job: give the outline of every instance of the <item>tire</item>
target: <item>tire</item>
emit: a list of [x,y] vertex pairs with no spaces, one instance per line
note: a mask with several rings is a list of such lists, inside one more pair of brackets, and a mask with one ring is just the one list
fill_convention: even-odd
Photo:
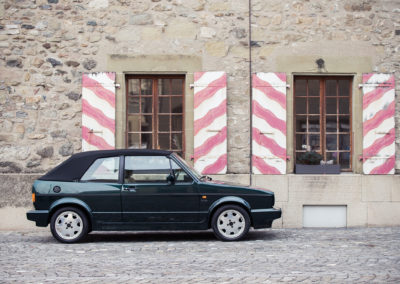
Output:
[[54,238],[63,243],[73,243],[78,242],[82,240],[87,236],[89,229],[89,223],[87,218],[85,214],[81,210],[74,207],[64,207],[57,210],[52,216],[50,222],[50,226],[51,232]]
[[212,228],[216,237],[223,241],[236,241],[240,240],[244,238],[248,232],[250,227],[250,219],[249,215],[246,210],[241,207],[237,205],[224,205],[216,210],[212,218]]

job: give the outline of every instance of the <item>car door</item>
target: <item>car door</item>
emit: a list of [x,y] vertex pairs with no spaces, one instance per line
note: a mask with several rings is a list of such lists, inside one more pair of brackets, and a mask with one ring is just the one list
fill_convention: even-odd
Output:
[[91,208],[94,219],[95,225],[101,227],[109,223],[121,222],[122,217],[120,196],[122,184],[120,182],[120,160],[123,157],[103,157],[95,160],[82,177],[78,184],[74,183],[77,188],[79,183],[79,191],[76,193],[76,197],[83,201]]
[[[124,182],[121,194],[122,212],[124,222],[133,223],[137,225],[141,224],[142,228],[155,229],[159,227],[168,228],[181,228],[181,224],[193,224],[199,222],[199,203],[200,199],[196,186],[191,177],[184,172],[174,161],[165,156],[125,156]],[[168,182],[167,179],[170,174],[174,170],[178,179],[174,182]]]

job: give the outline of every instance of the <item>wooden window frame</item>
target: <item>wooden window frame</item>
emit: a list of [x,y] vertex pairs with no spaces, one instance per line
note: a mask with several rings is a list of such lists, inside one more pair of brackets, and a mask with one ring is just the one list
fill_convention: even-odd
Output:
[[[170,139],[169,144],[172,149],[172,133],[182,133],[182,150],[167,149],[176,153],[181,152],[183,157],[185,156],[186,137],[185,136],[185,75],[175,75],[171,74],[163,75],[152,75],[147,74],[141,75],[137,74],[133,75],[126,75],[125,77],[126,95],[125,93],[126,107],[126,114],[125,121],[126,125],[125,136],[125,144],[128,149],[128,135],[131,133],[147,133],[142,131],[133,131],[129,132],[128,125],[128,119],[130,115],[129,110],[129,79],[152,79],[152,112],[147,114],[152,116],[152,149],[160,149],[158,142],[158,133],[170,133]],[[163,115],[169,115],[170,119],[170,124],[172,121],[172,115],[181,115],[182,119],[182,131],[172,131],[172,124],[170,127],[170,131],[166,132],[158,130],[158,114],[159,116],[158,106],[159,100],[158,81],[162,79],[182,79],[182,95],[173,95],[171,94],[164,97],[170,97],[170,108],[172,101],[172,97],[182,97],[182,113],[160,113]],[[139,103],[139,111],[138,115],[142,114],[142,105],[143,104]],[[142,97],[140,89],[139,97]],[[140,145],[142,139],[140,134]]]
[[[309,93],[308,84],[306,86],[306,96],[296,96],[296,80],[319,80],[320,85],[319,92],[319,109],[320,129],[319,133],[320,137],[320,150],[318,151],[322,156],[325,161],[328,152],[335,152],[339,153],[344,152],[349,152],[349,168],[341,169],[341,172],[353,172],[353,138],[352,119],[353,115],[352,110],[352,94],[353,76],[300,76],[294,76],[293,83],[293,140],[294,144],[293,153],[296,161],[297,153],[305,152],[308,150],[297,150],[297,138],[296,134],[306,134],[307,136],[314,133],[309,131],[308,123],[308,116],[317,116],[317,114],[309,114],[308,107],[309,109],[308,102]],[[337,121],[337,130],[335,134],[337,135],[337,146],[339,143],[339,134],[349,134],[350,144],[350,151],[346,150],[326,150],[326,133],[327,135],[326,127],[326,97],[337,98],[336,103],[336,114],[333,114],[338,118],[342,115],[339,113],[339,98],[349,98],[349,132],[339,132],[339,118]],[[336,96],[326,96],[325,92],[326,82],[329,80],[349,80],[349,96],[341,96],[338,92],[339,84],[336,82]],[[297,118],[296,101],[298,97],[303,98],[307,98],[306,103],[306,114],[298,114],[307,116],[306,127],[306,132],[297,132],[297,123],[296,125]],[[344,116],[348,114],[342,114]]]

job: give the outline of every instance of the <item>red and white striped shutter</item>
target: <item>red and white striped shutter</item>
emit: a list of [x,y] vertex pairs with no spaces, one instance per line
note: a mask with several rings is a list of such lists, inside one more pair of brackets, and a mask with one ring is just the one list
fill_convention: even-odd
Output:
[[83,74],[82,79],[82,151],[114,149],[115,147],[115,73],[109,72],[101,72],[95,73]]
[[394,119],[395,111],[395,94],[394,75],[388,74],[378,74],[373,73],[369,74],[363,74],[363,164],[363,172],[366,174],[395,174],[395,123]]
[[194,75],[194,166],[196,170],[202,174],[225,174],[227,170],[227,119],[226,112],[227,108],[226,103],[226,72],[195,72]]
[[252,116],[252,122],[253,126],[252,133],[253,137],[252,142],[253,151],[252,156],[252,172],[255,174],[286,174],[286,73],[255,73],[252,79],[252,91],[253,95],[252,104],[253,111]]

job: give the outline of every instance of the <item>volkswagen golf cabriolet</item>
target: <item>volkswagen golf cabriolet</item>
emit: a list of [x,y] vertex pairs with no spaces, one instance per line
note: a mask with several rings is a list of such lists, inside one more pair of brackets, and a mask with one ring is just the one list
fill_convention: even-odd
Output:
[[235,241],[244,238],[251,226],[255,229],[271,227],[273,220],[281,217],[281,210],[274,208],[274,193],[270,191],[216,181],[206,176],[201,176],[179,156],[172,152],[159,150],[142,150],[125,149],[121,150],[92,151],[75,154],[58,166],[34,182],[32,189],[32,199],[35,210],[27,212],[28,220],[35,221],[37,226],[45,227],[49,224],[53,236],[60,242],[71,243],[83,240],[90,231],[155,230],[206,230],[212,228],[217,238],[226,241]]

